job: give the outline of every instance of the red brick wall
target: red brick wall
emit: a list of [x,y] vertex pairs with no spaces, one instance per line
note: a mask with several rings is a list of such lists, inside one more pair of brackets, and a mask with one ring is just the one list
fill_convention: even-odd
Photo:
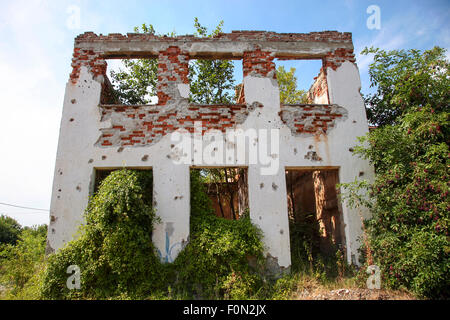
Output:
[[102,58],[101,54],[92,50],[81,49],[76,47],[74,50],[71,67],[73,68],[69,78],[74,85],[76,83],[79,77],[81,66],[86,66],[93,75],[95,77],[99,75],[106,76],[107,65],[106,61]]
[[[238,123],[242,123],[248,114],[247,105],[239,104],[241,105],[191,105],[187,107],[188,110],[181,112],[176,111],[168,112],[156,106],[125,106],[121,105],[113,106],[101,106],[102,112],[102,120],[110,119],[113,112],[122,114],[117,123],[112,122],[112,128],[101,129],[102,134],[97,143],[100,146],[142,146],[155,143],[165,135],[182,128],[190,132],[194,132],[194,122],[198,121],[202,123],[203,133],[207,130],[212,129],[216,129],[225,132],[228,128],[235,127]],[[133,121],[125,121],[126,118],[133,119]]]
[[255,51],[244,52],[243,57],[243,77],[250,75],[263,77],[267,77],[276,78],[275,65],[273,61],[274,57],[270,52],[262,51],[259,49],[253,50]]
[[334,127],[336,123],[336,121],[345,119],[347,115],[347,111],[342,107],[335,105],[298,105],[294,106],[281,106],[280,116],[283,122],[290,127],[294,134],[311,134],[326,133]]
[[188,64],[189,62],[189,55],[181,50],[179,47],[174,46],[170,46],[167,50],[159,52],[158,61],[158,80],[157,87],[158,105],[166,105],[168,101],[176,99],[177,85],[181,83],[188,84],[189,82],[188,76],[189,70]]

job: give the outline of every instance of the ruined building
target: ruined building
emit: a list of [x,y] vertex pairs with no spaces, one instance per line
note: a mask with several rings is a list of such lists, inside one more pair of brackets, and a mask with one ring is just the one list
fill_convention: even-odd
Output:
[[[76,37],[72,62],[73,69],[66,87],[54,177],[47,251],[54,251],[70,241],[82,219],[96,180],[104,170],[124,167],[153,170],[154,183],[153,192],[154,205],[161,222],[154,230],[153,240],[164,261],[172,261],[188,241],[190,212],[190,172],[191,168],[220,167],[244,167],[247,173],[248,203],[251,219],[263,231],[267,258],[276,269],[285,270],[291,265],[288,208],[301,206],[305,210],[314,210],[325,234],[344,247],[349,262],[357,263],[362,228],[361,216],[367,217],[368,212],[359,212],[339,202],[334,187],[337,182],[349,182],[360,176],[371,180],[373,171],[368,162],[353,155],[356,138],[369,132],[363,100],[360,93],[360,79],[354,56],[351,34],[330,31],[302,34],[253,31],[234,31],[209,38],[197,38],[193,36],[162,37],[146,34],[120,34],[98,35],[88,32]],[[242,59],[243,82],[238,103],[231,105],[197,105],[189,103],[189,59]],[[110,82],[107,77],[106,59],[127,59],[132,58],[158,58],[157,103],[148,105],[121,105],[112,99]],[[281,105],[274,60],[319,59],[324,63],[309,92],[310,104]],[[200,156],[209,143],[225,146],[222,162],[214,163]],[[226,134],[233,129],[245,133],[244,148]],[[193,137],[191,145],[179,143],[184,136]],[[184,128],[178,142],[172,134]],[[206,133],[215,128],[215,139]]]

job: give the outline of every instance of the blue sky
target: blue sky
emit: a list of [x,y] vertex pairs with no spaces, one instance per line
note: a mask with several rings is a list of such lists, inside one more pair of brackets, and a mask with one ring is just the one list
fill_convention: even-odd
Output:
[[[224,19],[224,32],[235,30],[262,30],[278,32],[307,32],[329,30],[352,32],[355,50],[362,81],[362,94],[369,91],[368,67],[371,61],[370,57],[357,54],[366,46],[373,46],[385,49],[428,49],[436,45],[450,49],[450,1],[315,1],[246,1],[242,0],[212,1],[105,1],[71,0],[67,1],[19,0],[12,1],[0,0],[0,95],[1,99],[0,134],[0,202],[45,209],[49,208],[64,89],[69,75],[74,36],[87,31],[106,34],[132,32],[134,27],[143,23],[152,23],[159,34],[174,31],[178,34],[193,34],[193,17],[198,17],[201,23],[211,29]],[[48,223],[48,213],[0,205],[0,212],[14,217],[23,225]],[[285,65],[296,67],[300,87],[307,87],[320,68],[320,64],[293,62]],[[366,11],[371,4],[380,7],[381,19],[380,29],[368,30],[366,22],[370,15]]]

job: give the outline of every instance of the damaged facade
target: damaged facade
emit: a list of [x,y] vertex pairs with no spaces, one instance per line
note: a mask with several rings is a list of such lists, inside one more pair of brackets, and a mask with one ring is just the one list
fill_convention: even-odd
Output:
[[[192,158],[189,163],[175,162],[184,151],[175,148],[170,134],[181,128],[195,136],[195,123],[201,123],[200,139],[206,144],[205,131],[213,129],[225,133],[231,129],[279,130],[279,148],[269,155],[279,163],[275,173],[263,174],[264,164],[250,162],[247,148],[244,162],[235,161],[222,166],[246,167],[248,177],[248,204],[252,221],[263,231],[267,257],[274,269],[287,270],[291,265],[286,177],[285,170],[315,170],[316,180],[324,179],[322,170],[335,170],[338,182],[350,182],[363,173],[365,179],[371,179],[373,171],[368,162],[353,156],[351,151],[356,143],[356,138],[369,132],[363,100],[360,94],[360,80],[354,57],[351,34],[332,31],[303,34],[293,33],[285,34],[257,31],[235,31],[209,38],[197,38],[193,36],[162,37],[146,34],[122,34],[97,35],[91,32],[84,33],[76,38],[72,64],[73,69],[66,87],[53,186],[47,252],[56,250],[72,239],[83,218],[83,212],[94,189],[96,171],[126,167],[153,170],[154,187],[153,192],[154,206],[161,221],[154,230],[153,240],[164,261],[172,261],[189,240],[190,192],[189,172],[192,167],[207,167],[211,164]],[[242,59],[244,77],[237,105],[201,105],[189,104],[189,59]],[[121,105],[114,101],[106,71],[106,59],[127,59],[132,58],[158,58],[157,103],[152,105]],[[280,105],[279,89],[276,76],[274,59],[320,59],[323,63],[321,70],[309,92],[310,103],[299,105]],[[360,215],[356,209],[335,204],[335,209],[339,211],[339,233],[333,234],[344,244],[348,261],[357,264],[359,241],[362,232]],[[321,210],[330,209],[326,196],[315,198]],[[254,139],[248,142],[259,148],[262,141]],[[329,228],[333,221],[324,221],[323,226]],[[366,218],[368,212],[361,212]]]

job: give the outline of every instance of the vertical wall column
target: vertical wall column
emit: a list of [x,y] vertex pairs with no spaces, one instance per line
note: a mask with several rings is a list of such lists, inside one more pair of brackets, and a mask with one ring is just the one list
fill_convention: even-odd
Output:
[[190,185],[189,166],[185,165],[176,165],[171,160],[166,158],[161,160],[158,165],[153,168],[153,177],[154,181],[153,196],[156,213],[161,219],[160,223],[156,224],[153,233],[153,243],[154,243],[162,262],[173,262],[181,250],[188,242],[190,227]]
[[98,137],[98,125],[100,118],[98,107],[101,91],[105,81],[106,63],[99,52],[77,48],[75,47],[72,62],[73,71],[66,86],[54,174],[46,252],[49,253],[61,247],[75,237],[78,226],[83,222],[83,214],[88,202],[94,176],[92,149]]
[[[348,112],[348,119],[351,123],[346,130],[347,134],[343,135],[340,139],[341,145],[352,147],[357,144],[356,137],[365,135],[368,131],[368,125],[363,98],[362,97],[360,91],[361,86],[359,73],[352,50],[342,48],[334,50],[324,60],[324,66],[326,70],[329,96],[331,104],[337,104],[345,108]],[[351,208],[344,202],[342,206],[347,252],[347,259],[349,263],[358,264],[359,258],[358,248],[361,246],[360,239],[363,232],[361,218],[367,219],[370,215],[369,210],[365,208],[355,209]],[[374,176],[374,172],[373,168],[368,161],[355,156],[350,152],[342,152],[340,162],[339,179],[341,183],[353,182],[356,179],[365,179],[371,181]]]
[[[154,206],[161,222],[155,226],[153,233],[153,240],[162,262],[173,262],[181,250],[188,242],[190,227],[190,186],[189,165],[176,164],[166,155],[171,152],[170,147],[169,136],[166,136],[161,144],[163,148],[159,154],[157,164],[153,168],[154,185],[153,192]],[[165,108],[179,109],[182,105],[186,105],[189,93],[188,66],[189,56],[178,48],[173,46],[159,53],[158,62],[158,83],[157,88],[158,104]]]
[[[249,164],[248,172],[249,200],[250,215],[252,220],[263,232],[263,241],[266,248],[267,265],[268,271],[277,274],[288,271],[291,264],[290,251],[288,215],[286,196],[286,186],[284,168],[280,163],[279,144],[279,129],[281,125],[278,114],[280,110],[279,88],[276,79],[275,63],[273,63],[274,55],[258,49],[250,52],[245,52],[243,57],[244,89],[245,99],[247,103],[259,102],[264,106],[257,111],[251,113],[246,121],[246,128],[251,129],[264,128],[258,130],[258,139],[248,142],[257,144],[258,154],[258,164]],[[273,160],[270,170],[261,155],[262,150],[263,154]],[[266,135],[266,139],[261,135]]]
[[179,47],[171,46],[163,51],[159,52],[158,61],[158,80],[157,87],[158,105],[167,105],[179,102],[189,97],[189,81],[188,77],[189,69],[188,65],[189,61],[189,55],[186,53],[181,51]]

